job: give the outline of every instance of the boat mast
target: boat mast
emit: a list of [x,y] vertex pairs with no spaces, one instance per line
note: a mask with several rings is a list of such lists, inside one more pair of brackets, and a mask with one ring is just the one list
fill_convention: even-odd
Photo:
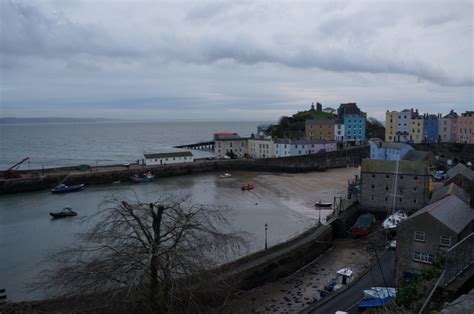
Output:
[[399,167],[400,155],[398,155],[396,166],[395,176],[393,192],[392,212],[391,214],[393,215],[395,210],[396,198],[397,195],[396,194],[397,185],[398,177]]

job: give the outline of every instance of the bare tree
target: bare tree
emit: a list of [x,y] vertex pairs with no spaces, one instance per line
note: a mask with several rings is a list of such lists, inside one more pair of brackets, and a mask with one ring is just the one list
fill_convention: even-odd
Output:
[[229,228],[229,223],[222,208],[199,205],[189,205],[186,198],[178,198],[172,195],[167,195],[152,203],[142,203],[137,200],[131,201],[121,201],[116,198],[108,200],[92,219],[97,221],[94,227],[89,231],[79,235],[79,241],[74,246],[57,251],[49,257],[48,262],[51,266],[40,274],[39,279],[32,287],[47,290],[64,297],[79,296],[96,296],[102,300],[106,299],[109,307],[118,305],[123,309],[129,309],[133,306],[146,310],[170,313],[198,307],[204,292],[222,292],[222,286],[215,290],[222,283],[217,272],[211,272],[218,265],[218,261],[227,260],[245,245],[245,234],[223,231]]

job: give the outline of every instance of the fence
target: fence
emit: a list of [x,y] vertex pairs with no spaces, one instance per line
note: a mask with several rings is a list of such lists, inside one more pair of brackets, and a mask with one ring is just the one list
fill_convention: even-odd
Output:
[[448,285],[468,268],[472,264],[474,263],[474,233],[471,233],[455,245],[446,251],[446,265],[445,267],[446,271],[443,284],[446,286]]

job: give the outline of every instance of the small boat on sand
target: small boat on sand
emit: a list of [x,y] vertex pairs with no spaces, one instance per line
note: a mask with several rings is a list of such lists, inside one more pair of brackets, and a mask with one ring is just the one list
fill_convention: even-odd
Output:
[[317,207],[331,207],[332,205],[333,204],[329,202],[325,202],[319,201],[317,202],[316,202],[314,206]]
[[365,290],[364,291],[364,296],[368,298],[375,299],[384,299],[388,297],[392,297],[396,296],[397,290],[396,288],[384,287],[371,287],[371,289]]
[[225,174],[221,174],[220,177],[221,178],[223,179],[232,177],[233,176],[229,173],[223,173]]
[[360,215],[357,220],[353,227],[351,227],[350,231],[353,236],[356,237],[361,237],[366,235],[369,234],[375,222],[375,218],[374,215],[370,214],[366,214]]
[[73,185],[69,186],[64,184],[59,184],[51,190],[51,192],[56,194],[63,193],[79,191],[84,189],[84,184]]
[[130,180],[135,183],[142,183],[153,182],[155,177],[151,172],[146,172],[148,173],[143,174],[143,176],[133,175],[135,176],[130,177]]
[[74,211],[68,206],[66,206],[62,211],[58,212],[50,212],[50,215],[54,218],[63,218],[75,216],[78,214]]
[[246,191],[251,190],[255,188],[255,185],[251,183],[246,184],[242,185],[241,190]]

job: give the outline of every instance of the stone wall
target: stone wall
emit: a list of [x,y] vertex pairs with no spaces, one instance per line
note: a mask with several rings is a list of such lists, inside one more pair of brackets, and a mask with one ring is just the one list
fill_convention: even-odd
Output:
[[150,171],[158,177],[165,177],[199,173],[237,170],[246,171],[291,172],[298,172],[321,171],[327,169],[344,167],[348,165],[359,165],[362,159],[368,157],[369,153],[368,146],[363,146],[330,152],[303,156],[274,158],[251,160],[229,160],[197,161],[193,163],[187,163],[168,165],[134,167],[126,168],[109,166],[110,169],[97,172],[93,171],[77,171],[74,167],[56,168],[52,170],[19,171],[20,174],[29,174],[23,178],[0,180],[0,194],[49,189],[62,182],[69,185],[83,183],[87,185],[108,184],[118,181],[128,181],[130,176]]
[[437,143],[435,144],[410,144],[414,149],[419,150],[426,151],[430,151],[436,156],[438,156],[438,160],[445,162],[447,159],[456,160],[459,162],[463,162],[467,163],[469,161],[474,164],[474,144],[448,143]]

